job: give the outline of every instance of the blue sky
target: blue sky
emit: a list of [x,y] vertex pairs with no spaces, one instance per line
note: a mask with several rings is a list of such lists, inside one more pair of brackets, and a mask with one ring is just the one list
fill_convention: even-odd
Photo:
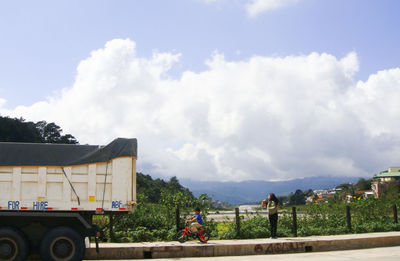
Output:
[[84,144],[105,144],[117,137],[137,137],[139,142],[138,171],[162,177],[176,176],[189,179],[226,181],[255,180],[277,180],[326,175],[368,177],[391,166],[400,165],[400,33],[400,0],[229,0],[61,1],[0,1],[0,114],[35,121],[44,120],[56,123]]
[[41,100],[58,90],[72,85],[76,74],[76,67],[81,60],[87,58],[92,50],[100,48],[108,41],[115,38],[130,38],[136,42],[138,56],[149,57],[154,50],[182,53],[181,61],[173,67],[172,75],[179,76],[182,71],[187,70],[200,71],[205,69],[205,62],[215,50],[224,54],[227,60],[241,60],[250,58],[254,55],[279,56],[306,54],[313,52],[324,52],[341,57],[352,51],[357,52],[360,63],[360,69],[354,79],[366,80],[371,73],[398,66],[400,59],[399,13],[400,9],[400,2],[395,0],[303,0],[283,8],[262,13],[255,17],[249,17],[243,8],[246,1],[224,0],[208,3],[204,0],[193,0],[97,1],[1,1],[0,6],[0,31],[1,35],[0,48],[0,96],[7,100],[7,107],[11,108],[20,105],[28,105]]

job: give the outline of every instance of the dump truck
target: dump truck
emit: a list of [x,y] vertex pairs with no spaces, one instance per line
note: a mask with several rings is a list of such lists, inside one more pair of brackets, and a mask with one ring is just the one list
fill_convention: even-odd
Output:
[[130,139],[118,138],[106,146],[65,144],[22,143],[0,142],[0,260],[26,260],[30,253],[40,254],[41,260],[82,260],[85,252],[85,238],[91,238],[95,240],[97,249],[101,230],[93,224],[93,216],[98,215],[124,214],[133,212],[136,204],[136,175],[137,139]]

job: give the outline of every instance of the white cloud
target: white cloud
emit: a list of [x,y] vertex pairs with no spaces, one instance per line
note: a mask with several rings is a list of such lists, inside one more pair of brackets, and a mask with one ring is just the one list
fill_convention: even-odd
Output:
[[286,6],[294,4],[298,2],[298,0],[252,0],[246,4],[246,9],[249,16],[254,17],[260,14],[261,13],[277,9],[282,8]]
[[254,17],[264,12],[265,12],[281,8],[294,4],[298,2],[298,0],[252,0],[246,4],[246,10],[249,16]]
[[[292,5],[296,4],[300,0],[245,0],[245,3],[243,7],[244,7],[247,13],[250,17],[255,17],[262,13],[286,7]],[[226,0],[203,0],[206,4],[219,3],[232,4],[232,1]]]
[[5,99],[1,98],[0,99],[0,108],[4,106],[5,105],[7,101]]
[[202,72],[185,71],[179,79],[169,77],[168,70],[179,60],[180,54],[164,53],[155,53],[149,58],[141,58],[136,55],[134,41],[117,39],[111,41],[102,49],[92,52],[90,57],[79,64],[75,81],[71,87],[63,90],[59,95],[29,106],[22,106],[12,109],[4,109],[4,102],[0,102],[0,113],[36,121],[40,120],[55,121],[66,131],[76,136],[81,143],[104,144],[116,137],[137,137],[139,142],[139,170],[152,174],[190,178],[202,180],[234,180],[257,179],[276,180],[319,175],[347,175],[351,176],[368,175],[392,165],[400,165],[400,136],[399,130],[400,69],[385,70],[373,75],[365,82],[354,82],[353,76],[358,70],[358,59],[354,52],[339,59],[327,53],[280,57],[269,57],[255,56],[248,60],[233,62],[227,61],[222,54],[213,54],[207,62],[208,69]]

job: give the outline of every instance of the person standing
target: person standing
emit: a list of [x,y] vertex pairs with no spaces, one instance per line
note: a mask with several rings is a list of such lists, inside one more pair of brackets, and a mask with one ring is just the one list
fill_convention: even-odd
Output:
[[268,197],[268,200],[263,200],[261,206],[261,208],[266,207],[268,211],[268,215],[270,224],[270,229],[271,239],[276,239],[277,237],[277,233],[278,213],[278,209],[279,201],[277,197],[276,197],[274,193],[270,193]]

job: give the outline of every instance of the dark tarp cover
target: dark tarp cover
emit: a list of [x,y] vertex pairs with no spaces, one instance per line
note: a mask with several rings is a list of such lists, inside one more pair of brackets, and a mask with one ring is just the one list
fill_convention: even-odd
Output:
[[0,142],[0,166],[64,166],[102,162],[106,162],[114,158],[127,156],[130,157],[137,157],[137,139],[131,139],[117,138],[108,145],[103,147],[95,145],[81,145],[59,144],[25,143]]

